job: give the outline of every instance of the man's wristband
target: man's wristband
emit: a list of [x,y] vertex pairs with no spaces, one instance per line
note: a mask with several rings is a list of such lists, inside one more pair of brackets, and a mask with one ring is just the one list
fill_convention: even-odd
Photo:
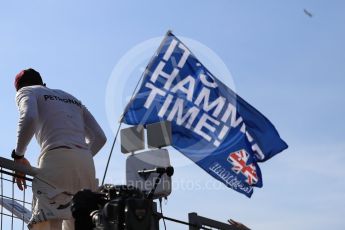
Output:
[[11,156],[13,159],[20,159],[24,158],[24,155],[20,156],[16,154],[15,150],[13,150]]

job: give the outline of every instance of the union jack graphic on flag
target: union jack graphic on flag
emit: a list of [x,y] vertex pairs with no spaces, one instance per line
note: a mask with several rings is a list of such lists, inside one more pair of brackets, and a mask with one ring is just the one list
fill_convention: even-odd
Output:
[[247,166],[247,162],[249,158],[249,154],[243,149],[229,154],[227,161],[232,164],[232,171],[233,171],[237,174],[242,173],[246,178],[246,182],[250,185],[256,184],[257,183],[259,179],[256,170],[256,166],[252,163],[248,165]]

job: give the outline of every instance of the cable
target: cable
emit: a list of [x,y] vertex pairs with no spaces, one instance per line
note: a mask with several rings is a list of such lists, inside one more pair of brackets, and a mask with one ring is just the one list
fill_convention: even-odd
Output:
[[123,114],[122,114],[119,123],[120,121],[120,123],[116,132],[116,134],[114,138],[114,140],[112,144],[111,150],[108,158],[106,167],[102,181],[102,185],[104,185],[105,178],[108,170],[108,168],[110,161],[118,135],[124,118],[128,111],[129,106],[132,102],[134,98],[135,93],[139,85],[139,84],[142,80],[145,74],[145,72],[143,72],[132,93],[131,98],[125,109]]
[[113,151],[118,135],[119,132],[121,127],[122,123],[120,123],[117,130],[113,143],[111,149],[107,162],[106,168],[104,174],[102,181],[102,185],[103,187],[104,183],[107,172],[110,161]]
[[126,107],[125,106],[124,112],[121,116],[119,123],[120,123],[117,130],[109,155],[107,162],[106,168],[104,174],[102,181],[102,185],[104,185],[105,178],[108,170],[108,168],[113,151],[119,132],[124,118],[128,111],[129,107],[131,104],[134,98],[135,93],[140,83],[145,75],[147,70],[149,70],[152,64],[153,59],[155,58],[156,54],[158,54],[161,49],[167,38],[172,32],[169,30],[166,34],[165,38],[164,38],[156,52],[151,58],[143,73],[142,73],[140,78],[135,87],[135,88],[132,93],[131,98],[129,102]]
[[163,214],[162,203],[162,197],[160,197],[159,200],[160,205],[160,209],[163,221],[164,227],[165,230],[167,229],[166,226],[165,218]]
[[122,125],[123,119],[128,111],[129,106],[131,103],[134,97],[136,91],[138,87],[140,82],[141,82],[145,72],[143,72],[140,78],[135,87],[134,91],[132,93],[131,98],[125,109],[125,110],[120,119],[120,123],[116,132],[116,134],[114,138],[114,140],[112,144],[111,150],[109,154],[106,167],[102,181],[102,187],[104,184],[105,179],[108,169],[108,168],[110,161],[116,142],[120,129]]

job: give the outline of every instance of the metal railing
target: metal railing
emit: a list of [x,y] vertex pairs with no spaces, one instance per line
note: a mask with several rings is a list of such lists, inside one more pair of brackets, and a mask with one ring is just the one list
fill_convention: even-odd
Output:
[[[27,225],[31,217],[32,183],[33,177],[37,176],[39,170],[36,168],[14,163],[14,161],[0,157],[0,230],[21,230],[27,229]],[[213,229],[228,230],[249,230],[249,228],[239,223],[223,223],[215,220],[200,216],[196,213],[189,213],[188,218],[188,222],[178,220],[164,216],[160,213],[157,212],[157,208],[155,203],[155,218],[152,219],[153,223],[152,229],[159,229],[159,219],[163,218],[164,219],[189,226],[189,230],[194,230],[205,229],[209,230]],[[24,177],[28,188],[22,191],[18,189],[14,180],[15,172],[19,172],[27,175]]]
[[[31,199],[32,201],[31,183],[33,178],[37,173],[37,168],[29,167],[14,163],[14,161],[4,158],[0,157],[0,230],[21,230],[27,229],[27,224],[31,216]],[[14,179],[15,174],[14,171],[19,172],[26,174],[25,178],[28,189],[22,191],[18,189]]]
[[189,213],[188,217],[189,219],[189,223],[195,226],[191,226],[190,225],[189,230],[194,230],[206,229],[211,229],[230,230],[242,230],[242,228],[239,228],[235,226],[230,225],[227,223],[220,222],[215,220],[211,219],[201,216],[200,217],[197,213],[193,212],[194,213]]

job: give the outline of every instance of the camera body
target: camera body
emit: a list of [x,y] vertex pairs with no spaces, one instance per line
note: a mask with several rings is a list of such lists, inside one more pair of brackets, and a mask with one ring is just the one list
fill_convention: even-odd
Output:
[[136,188],[134,187],[123,185],[118,186],[112,185],[105,185],[101,187],[100,192],[93,192],[89,190],[83,190],[79,192],[73,197],[72,204],[72,213],[75,220],[75,229],[78,230],[150,230],[153,213],[153,201],[145,198],[145,194]]
[[170,122],[166,121],[146,125],[147,131],[148,146],[154,149],[138,153],[134,152],[145,148],[144,127],[140,125],[121,130],[121,151],[124,153],[131,153],[126,160],[126,185],[114,186],[116,185],[105,185],[101,187],[99,192],[93,192],[89,190],[83,190],[74,195],[72,202],[72,214],[75,219],[75,230],[155,230],[159,229],[159,220],[161,217],[156,211],[156,203],[152,202],[155,199],[169,196],[171,192],[171,177],[174,171],[170,164],[170,160],[168,150],[161,148],[172,144],[171,126]]

